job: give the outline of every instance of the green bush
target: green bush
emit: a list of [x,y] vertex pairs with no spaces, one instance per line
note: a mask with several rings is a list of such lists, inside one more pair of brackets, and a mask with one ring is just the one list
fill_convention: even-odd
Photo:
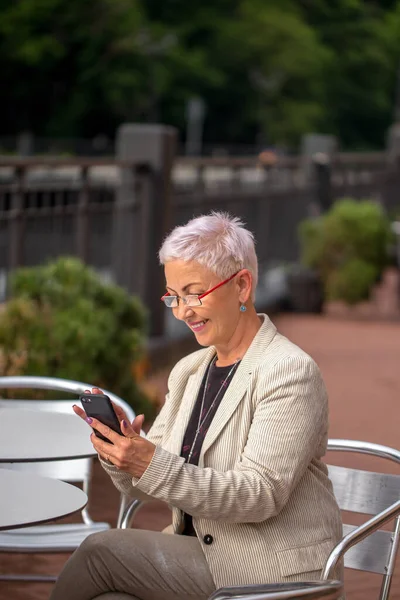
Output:
[[373,286],[389,263],[389,252],[391,236],[389,219],[379,204],[371,201],[359,201],[351,199],[344,199],[335,203],[328,213],[316,219],[309,219],[301,223],[299,229],[303,263],[317,271],[323,281],[326,300],[339,299],[351,304],[368,299]]
[[376,268],[371,264],[359,259],[352,259],[340,268],[332,272],[327,282],[327,294],[330,300],[344,300],[347,304],[352,305],[369,298],[371,288],[376,280],[377,274]]
[[132,369],[143,351],[146,329],[146,315],[141,303],[118,286],[106,283],[91,269],[74,258],[65,257],[46,265],[16,270],[11,282],[11,298],[0,313],[0,374],[5,375],[24,375],[51,376],[84,381],[109,390],[119,395],[132,405],[137,413],[144,412],[150,419],[153,408],[138,387]]

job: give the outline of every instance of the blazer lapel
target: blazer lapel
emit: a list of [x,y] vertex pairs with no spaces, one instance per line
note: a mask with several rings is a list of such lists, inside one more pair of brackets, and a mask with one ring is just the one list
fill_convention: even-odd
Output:
[[218,408],[205,437],[200,454],[199,466],[202,466],[204,453],[209,449],[219,435],[226,424],[241,402],[250,386],[253,372],[262,359],[266,348],[272,340],[276,332],[276,328],[266,315],[258,315],[264,317],[264,322],[242,360]]
[[214,442],[221,432],[223,428],[237,408],[244,396],[251,380],[252,373],[249,361],[242,361],[237,370],[221,402],[207,432],[201,449],[200,458],[200,464],[202,464],[202,458],[204,454]]
[[179,411],[173,428],[167,449],[171,452],[180,455],[182,445],[185,432],[197,398],[200,386],[206,371],[207,367],[215,353],[215,349],[211,347],[194,373],[189,376],[182,398]]

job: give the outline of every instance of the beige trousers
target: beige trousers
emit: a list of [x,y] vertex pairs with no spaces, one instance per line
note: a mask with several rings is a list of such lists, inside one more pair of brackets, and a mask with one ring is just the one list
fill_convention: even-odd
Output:
[[90,535],[68,560],[57,581],[50,596],[51,600],[206,600],[216,589],[201,547],[197,538],[135,529],[115,529]]

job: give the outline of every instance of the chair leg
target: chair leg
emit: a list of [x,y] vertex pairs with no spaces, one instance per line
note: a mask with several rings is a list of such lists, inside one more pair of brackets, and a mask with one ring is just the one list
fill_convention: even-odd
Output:
[[122,523],[124,515],[125,515],[126,509],[130,501],[128,497],[126,495],[122,494],[121,495],[120,501],[119,512],[117,522],[117,528],[121,528]]
[[399,547],[400,539],[400,517],[398,516],[395,522],[395,527],[393,533],[391,550],[390,550],[388,563],[386,573],[383,578],[380,595],[380,600],[388,600],[391,586],[393,573],[396,559],[397,551]]
[[128,505],[123,516],[121,520],[121,524],[120,525],[121,529],[126,529],[130,528],[133,519],[136,513],[143,503],[141,500],[133,499]]

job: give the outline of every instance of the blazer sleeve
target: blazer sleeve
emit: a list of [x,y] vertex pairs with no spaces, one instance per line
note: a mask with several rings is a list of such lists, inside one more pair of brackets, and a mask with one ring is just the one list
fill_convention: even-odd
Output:
[[261,522],[278,514],[286,504],[294,487],[305,472],[314,456],[322,456],[325,452],[327,425],[327,395],[318,367],[307,354],[283,359],[265,375],[261,376],[257,386],[257,405],[244,451],[232,470],[221,472],[211,468],[203,468],[185,463],[184,459],[165,450],[158,446],[150,464],[140,479],[132,478],[132,484],[135,489],[168,503],[195,517],[228,522]]
[[[105,460],[99,456],[99,459],[102,466],[111,478],[113,483],[118,490],[129,497],[136,498],[142,501],[150,501],[154,499],[145,492],[132,486],[132,475],[120,470],[110,462]],[[147,435],[146,438],[157,446],[161,444],[162,441],[166,415],[168,410],[169,396],[169,392],[166,396],[165,402]]]

